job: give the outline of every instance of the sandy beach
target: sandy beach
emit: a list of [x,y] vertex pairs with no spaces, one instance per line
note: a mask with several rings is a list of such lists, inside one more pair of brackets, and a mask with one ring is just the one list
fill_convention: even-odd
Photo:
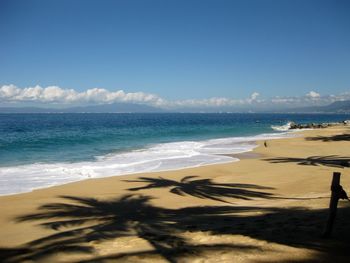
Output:
[[297,137],[266,141],[266,147],[263,141],[258,142],[259,146],[252,152],[238,156],[242,161],[173,171],[130,175],[88,180],[34,191],[29,193],[0,197],[1,262],[260,262],[349,262],[350,214],[350,201],[340,200],[332,237],[328,239],[321,238],[327,220],[332,172],[342,172],[341,183],[346,192],[350,193],[350,135],[350,126],[337,126],[329,128],[296,132]]

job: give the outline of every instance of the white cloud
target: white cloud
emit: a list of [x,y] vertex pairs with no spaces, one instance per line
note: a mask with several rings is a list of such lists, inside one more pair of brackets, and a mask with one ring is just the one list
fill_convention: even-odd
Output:
[[[57,86],[51,86],[44,88],[40,86],[28,87],[22,89],[12,85],[5,85],[0,88],[0,101],[11,102],[31,102],[46,103],[65,104],[104,103],[125,102],[145,104],[160,107],[171,109],[183,107],[214,107],[233,106],[246,103],[244,100],[237,100],[226,98],[192,99],[184,100],[168,101],[156,95],[142,92],[127,93],[122,90],[112,91],[100,88],[93,88],[82,92],[78,92],[72,89],[63,89]],[[254,94],[251,96],[255,97],[258,96]]]
[[185,109],[224,108],[274,107],[293,107],[317,105],[324,105],[341,100],[350,100],[350,92],[346,92],[338,95],[329,95],[321,96],[317,91],[310,91],[305,96],[293,97],[282,97],[278,96],[267,99],[260,98],[259,92],[253,92],[247,99],[235,99],[222,97],[218,97],[203,99],[174,100],[172,101],[164,99],[157,95],[141,92],[128,93],[122,90],[111,91],[101,88],[94,88],[79,92],[73,89],[63,89],[57,86],[42,87],[37,85],[33,87],[19,88],[14,85],[4,85],[0,87],[0,103],[18,103],[25,102],[49,104],[66,105],[101,104],[107,103],[122,102],[144,104],[171,110]]
[[256,100],[258,97],[259,96],[261,95],[257,92],[255,92],[251,94],[250,99],[252,100]]
[[14,85],[5,85],[0,88],[0,98],[5,99],[10,99],[14,97],[22,91]]
[[325,95],[323,96],[319,93],[315,91],[309,91],[305,96],[295,97],[274,97],[269,100],[265,101],[269,101],[273,104],[281,104],[279,105],[298,107],[303,106],[307,106],[326,105],[336,101],[349,100],[350,100],[350,92],[347,92],[336,95]]
[[250,104],[256,102],[260,102],[256,99],[261,95],[257,92],[253,92],[250,97],[250,99],[249,97],[246,101]]
[[51,86],[44,88],[39,86],[23,88],[19,88],[13,85],[5,85],[0,88],[0,101],[13,102],[29,102],[54,103],[61,104],[84,103],[104,103],[123,102],[142,103],[155,105],[162,104],[162,99],[155,95],[141,92],[131,93],[126,93],[122,90],[112,92],[105,89],[97,88],[89,89],[82,92],[78,92],[72,89],[63,89],[57,86]]
[[322,96],[320,94],[314,91],[310,91],[310,92],[306,94],[306,97],[308,97],[312,99],[315,99],[316,100],[320,98]]

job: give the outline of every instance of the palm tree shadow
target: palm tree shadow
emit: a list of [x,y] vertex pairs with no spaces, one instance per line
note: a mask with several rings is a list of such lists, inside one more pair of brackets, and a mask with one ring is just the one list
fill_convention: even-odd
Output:
[[[55,254],[84,253],[93,257],[85,262],[102,262],[106,260],[127,259],[132,256],[142,257],[152,255],[159,255],[169,262],[177,262],[180,257],[187,255],[199,255],[204,252],[222,250],[250,250],[259,249],[255,246],[229,244],[193,244],[182,234],[190,232],[203,232],[213,235],[243,235],[256,239],[290,246],[313,249],[322,252],[331,257],[346,254],[348,249],[343,247],[347,242],[350,231],[350,223],[343,219],[350,216],[350,206],[340,209],[338,217],[342,220],[338,226],[337,239],[329,243],[319,239],[319,232],[324,225],[327,214],[327,210],[308,210],[300,208],[285,208],[238,206],[198,206],[175,209],[170,209],[151,205],[149,196],[135,195],[128,195],[109,200],[100,200],[93,198],[62,196],[63,202],[46,204],[38,208],[38,212],[17,217],[15,222],[38,222],[41,227],[53,230],[53,234],[32,241],[21,247],[16,248],[0,249],[2,262],[23,262],[31,260],[49,259]],[[90,242],[102,242],[123,237],[136,237],[146,240],[153,248],[152,250],[124,253],[117,252],[99,257],[93,255],[94,249]]]
[[[151,197],[139,195],[126,195],[119,198],[104,201],[92,198],[87,198],[68,196],[60,196],[66,202],[45,204],[38,208],[39,212],[16,217],[16,223],[32,221],[39,222],[41,227],[53,230],[56,233],[32,241],[17,249],[8,249],[0,248],[0,254],[3,262],[22,262],[32,260],[42,260],[58,253],[77,253],[94,254],[94,249],[89,243],[95,241],[101,242],[122,237],[136,236],[147,241],[155,249],[133,253],[117,253],[112,257],[115,259],[138,255],[149,255],[156,254],[160,255],[169,262],[176,262],[176,258],[191,250],[200,253],[204,250],[219,248],[242,249],[253,249],[255,246],[238,246],[226,244],[202,245],[191,245],[179,234],[184,232],[184,229],[179,228],[181,219],[189,216],[187,210],[168,209],[154,206],[150,204]],[[226,214],[232,208],[219,207],[215,210],[219,214]],[[197,208],[205,213],[206,208]],[[97,258],[91,261],[96,262]]]
[[350,141],[350,134],[337,134],[339,135],[327,136],[321,136],[309,137],[305,138],[306,140],[311,141],[321,141],[325,142],[336,141]]
[[130,191],[135,191],[147,189],[164,188],[169,188],[171,193],[182,196],[187,195],[199,198],[206,199],[229,203],[222,198],[231,198],[249,200],[253,198],[273,198],[272,194],[265,192],[255,190],[257,189],[274,189],[272,188],[252,184],[222,183],[216,183],[209,179],[193,179],[199,176],[186,176],[179,181],[168,179],[161,177],[156,178],[146,177],[141,177],[136,180],[124,180],[128,182],[136,182],[147,183],[147,185],[140,187],[129,188]]
[[324,166],[341,168],[350,167],[350,159],[349,157],[345,157],[334,155],[330,155],[326,156],[312,156],[305,158],[282,157],[272,158],[268,158],[264,160],[271,162],[272,163],[296,163],[299,165],[305,165],[318,166],[322,165]]

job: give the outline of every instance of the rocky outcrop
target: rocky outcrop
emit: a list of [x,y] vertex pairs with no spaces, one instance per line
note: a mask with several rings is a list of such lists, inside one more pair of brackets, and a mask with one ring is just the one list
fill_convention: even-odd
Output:
[[342,125],[350,125],[350,120],[345,120],[341,122],[322,123],[316,123],[300,124],[292,122],[290,125],[290,129],[312,129],[325,128],[333,126]]

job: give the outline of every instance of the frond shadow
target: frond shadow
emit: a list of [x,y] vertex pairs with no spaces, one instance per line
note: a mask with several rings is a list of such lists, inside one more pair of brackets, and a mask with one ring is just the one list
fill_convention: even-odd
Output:
[[[38,212],[17,217],[16,222],[38,222],[41,227],[54,230],[53,234],[32,241],[18,248],[0,248],[2,262],[9,263],[42,260],[58,254],[84,253],[92,258],[85,262],[102,262],[106,260],[127,259],[133,256],[141,256],[158,255],[169,262],[176,262],[185,255],[197,256],[207,251],[244,249],[248,251],[259,248],[252,246],[245,246],[221,244],[193,244],[182,234],[190,232],[205,232],[211,235],[242,235],[261,240],[297,247],[313,249],[333,257],[343,257],[347,252],[347,240],[350,233],[350,223],[346,220],[350,215],[350,207],[339,209],[338,217],[340,221],[336,238],[330,242],[319,239],[320,231],[323,227],[327,216],[327,210],[309,210],[301,208],[287,208],[236,206],[227,205],[223,206],[196,206],[177,209],[171,209],[155,206],[150,203],[151,197],[139,195],[135,196],[128,195],[109,200],[100,200],[93,198],[66,196],[62,196],[63,202],[46,204],[38,208]],[[124,253],[118,251],[102,257],[94,256],[94,248],[90,242],[102,242],[116,239],[122,237],[136,237],[144,239],[152,246],[153,250]]]
[[330,155],[326,156],[312,156],[305,158],[282,157],[273,158],[270,158],[264,159],[272,163],[296,163],[299,165],[324,166],[341,168],[350,167],[350,159],[349,157],[345,157],[334,155]]
[[322,136],[308,137],[304,138],[309,141],[321,141],[325,142],[336,141],[350,141],[350,134],[337,134],[339,135],[326,136]]
[[187,195],[204,199],[209,199],[222,202],[230,203],[222,198],[231,198],[249,200],[253,198],[273,198],[272,194],[267,192],[257,191],[258,190],[262,190],[273,189],[273,188],[250,184],[224,183],[216,183],[209,179],[194,179],[199,176],[186,176],[179,181],[168,179],[161,177],[156,178],[146,177],[141,177],[136,180],[124,180],[128,182],[135,182],[148,183],[144,186],[131,188],[127,190],[134,191],[147,189],[164,188],[169,188],[171,193],[182,196]]

